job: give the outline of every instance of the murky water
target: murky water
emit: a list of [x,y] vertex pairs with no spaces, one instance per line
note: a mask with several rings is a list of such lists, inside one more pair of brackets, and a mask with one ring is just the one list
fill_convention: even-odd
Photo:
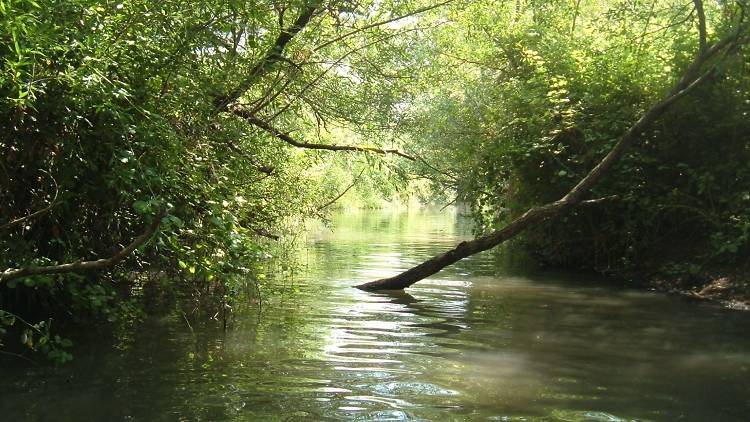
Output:
[[152,318],[118,348],[89,346],[73,363],[61,368],[0,369],[0,421],[61,421],[427,420],[594,421],[750,421],[750,314],[657,294],[609,287],[596,280],[555,275],[522,276],[497,266],[491,254],[472,257],[399,295],[373,294],[349,288],[356,283],[393,274],[467,237],[466,229],[450,213],[418,212],[405,213],[369,212],[340,215],[334,220],[335,232],[318,231],[309,235],[310,246],[301,258],[307,265],[294,289],[267,299],[261,308],[252,305],[237,315],[226,334],[215,324],[187,324],[179,311]]

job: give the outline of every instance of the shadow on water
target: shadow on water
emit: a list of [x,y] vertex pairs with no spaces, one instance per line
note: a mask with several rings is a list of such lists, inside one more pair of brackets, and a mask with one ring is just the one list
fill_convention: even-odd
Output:
[[476,255],[403,292],[368,293],[350,287],[361,282],[394,274],[469,236],[469,227],[450,213],[404,212],[345,213],[334,218],[334,231],[322,229],[309,233],[309,247],[299,254],[304,267],[294,292],[267,297],[261,313],[254,305],[239,308],[227,333],[211,322],[187,328],[182,315],[173,311],[152,318],[117,349],[92,341],[71,365],[59,368],[0,369],[0,411],[5,420],[55,421],[116,420],[139,421],[205,420],[228,421],[261,420],[499,420],[584,421],[654,420],[745,421],[750,407],[750,315],[646,292],[612,287],[600,279],[552,273],[534,275],[499,267],[491,254]]

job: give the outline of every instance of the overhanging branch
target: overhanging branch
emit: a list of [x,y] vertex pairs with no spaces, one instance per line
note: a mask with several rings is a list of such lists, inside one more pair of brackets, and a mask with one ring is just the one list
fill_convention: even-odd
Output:
[[397,149],[384,149],[372,147],[349,145],[337,145],[300,142],[295,139],[248,112],[240,109],[233,109],[232,113],[242,118],[249,123],[269,133],[275,137],[293,146],[300,148],[320,150],[341,151],[366,152],[384,155],[392,154],[400,156],[414,162],[416,158]]
[[704,9],[702,0],[693,0],[697,14],[698,18],[699,40],[699,47],[701,55],[706,50],[707,46],[707,38],[706,21]]
[[447,0],[436,4],[420,8],[402,15],[377,22],[352,30],[326,42],[314,48],[313,51],[316,52],[330,45],[356,34],[372,28],[381,26],[407,18],[445,5],[452,2],[454,0]]
[[[329,64],[327,68],[321,72],[314,78],[295,93],[285,106],[284,106],[277,111],[270,117],[269,121],[273,121],[277,117],[289,109],[296,99],[302,97],[304,93],[313,87],[327,74],[338,66],[342,65],[343,61],[351,55],[367,48],[385,41],[416,30],[421,29],[422,28],[414,28],[391,33],[367,42],[361,45],[351,49],[346,52],[333,62]],[[260,109],[256,108],[251,112],[254,114]]]
[[319,212],[332,205],[341,198],[358,183],[359,180],[364,173],[365,169],[363,168],[361,172],[355,177],[351,184],[335,197],[324,204],[322,206],[318,207],[317,211]]
[[305,7],[292,25],[286,29],[282,27],[280,32],[273,44],[268,51],[255,66],[252,67],[246,76],[237,87],[225,95],[217,99],[215,113],[219,113],[225,110],[232,103],[240,98],[259,78],[267,73],[276,62],[285,60],[282,54],[288,43],[309,23],[321,2],[319,1],[312,1]]
[[275,170],[275,168],[261,163],[255,157],[238,147],[234,142],[228,141],[226,144],[232,151],[244,158],[248,160],[253,167],[260,172],[265,174],[269,177]]
[[126,258],[149,239],[158,229],[162,222],[163,217],[167,216],[167,209],[157,215],[154,221],[142,234],[137,237],[127,246],[108,258],[89,261],[81,261],[70,263],[57,265],[38,267],[29,267],[17,269],[9,268],[0,273],[0,283],[23,277],[39,275],[45,275],[78,272],[89,270],[99,270],[114,266]]

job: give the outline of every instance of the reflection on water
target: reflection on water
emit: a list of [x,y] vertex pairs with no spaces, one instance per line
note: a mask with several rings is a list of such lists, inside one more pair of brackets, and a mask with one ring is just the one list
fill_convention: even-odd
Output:
[[297,292],[268,298],[262,309],[251,306],[241,311],[227,334],[210,324],[187,327],[180,313],[150,319],[125,351],[111,351],[108,345],[86,344],[88,353],[79,352],[73,364],[62,368],[2,369],[0,410],[3,420],[107,421],[244,420],[479,420],[608,421],[650,420],[747,421],[750,408],[750,314],[734,312],[703,304],[688,303],[679,298],[615,288],[578,277],[551,275],[523,276],[496,269],[492,255],[474,256],[403,293],[374,295],[349,287],[358,283],[394,274],[465,238],[468,232],[451,214],[370,212],[337,216],[333,232],[322,230],[309,234],[309,248],[301,254],[307,270],[299,277]]

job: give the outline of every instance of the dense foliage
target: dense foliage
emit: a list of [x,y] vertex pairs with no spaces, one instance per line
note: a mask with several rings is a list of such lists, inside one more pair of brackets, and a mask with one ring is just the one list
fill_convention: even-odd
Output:
[[[236,2],[33,0],[0,1],[2,19],[0,101],[0,271],[108,258],[137,237],[164,210],[168,210],[157,236],[115,267],[97,271],[37,275],[0,282],[0,304],[6,324],[23,328],[23,342],[32,348],[49,347],[48,317],[117,319],[122,307],[122,294],[137,287],[143,274],[158,273],[197,284],[225,284],[234,275],[253,282],[262,277],[269,239],[295,230],[300,217],[314,216],[370,162],[387,166],[389,161],[354,152],[342,152],[343,156],[294,148],[280,140],[277,131],[290,131],[303,142],[324,143],[348,133],[345,144],[376,142],[388,118],[390,104],[399,100],[390,94],[374,95],[379,86],[349,76],[358,68],[362,75],[400,53],[398,35],[414,28],[381,28],[378,24],[365,31],[353,31],[419,7],[408,2],[378,10],[368,1],[355,5],[340,1]],[[360,50],[371,44],[372,37],[391,49],[374,63]],[[239,109],[272,126],[268,131],[235,112]],[[342,129],[350,122],[358,123],[359,133]]]
[[[433,173],[457,189],[458,200],[470,203],[475,216],[482,222],[481,231],[497,227],[530,207],[559,199],[609,151],[626,129],[678,79],[698,49],[699,36],[692,2],[578,2],[574,8],[567,2],[476,3],[461,16],[467,23],[444,28],[431,54],[439,60],[441,72],[429,76],[445,80],[439,87],[427,90],[414,109],[411,125],[421,155],[434,163]],[[620,200],[576,209],[563,217],[534,227],[525,233],[521,244],[544,264],[625,274],[682,276],[698,275],[720,266],[742,264],[750,251],[750,118],[750,81],[748,56],[740,45],[723,58],[715,76],[677,104],[657,124],[642,135],[634,150],[592,191],[592,198],[618,195]],[[741,7],[706,3],[710,41],[727,34],[742,14]],[[445,74],[444,69],[460,69]]]
[[[116,321],[135,312],[128,297],[141,294],[144,280],[156,277],[197,289],[213,288],[225,309],[237,285],[262,282],[272,239],[299,229],[302,219],[324,216],[351,187],[366,205],[377,205],[377,197],[399,195],[408,182],[425,198],[451,198],[470,203],[481,229],[493,228],[530,206],[556,199],[595,164],[629,125],[680,76],[698,46],[695,1],[658,1],[388,1],[300,0],[278,1],[180,1],[0,0],[0,272],[0,340],[7,329],[16,330],[24,347],[43,351],[56,360],[66,360],[69,341],[50,330],[52,319],[89,321],[94,318]],[[547,264],[602,270],[700,271],[695,265],[731,264],[747,254],[750,242],[749,64],[739,44],[722,58],[717,74],[644,134],[637,148],[594,192],[597,196],[620,195],[620,201],[575,210],[564,218],[533,228],[523,243]],[[706,3],[710,41],[734,30],[743,13],[742,4]],[[34,271],[81,261],[97,270]],[[144,240],[132,253],[125,248],[141,235]],[[424,179],[433,183],[433,192],[424,191]],[[10,276],[25,267],[31,276]]]

